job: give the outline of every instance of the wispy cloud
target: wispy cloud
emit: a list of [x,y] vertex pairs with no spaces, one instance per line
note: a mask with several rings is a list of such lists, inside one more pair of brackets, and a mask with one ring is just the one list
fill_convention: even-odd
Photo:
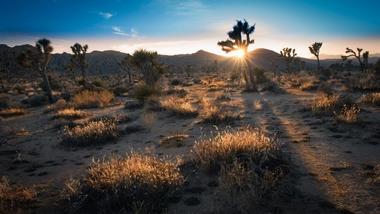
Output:
[[109,12],[99,12],[99,15],[103,17],[103,18],[108,20],[109,19],[113,17],[115,15]]
[[124,30],[120,28],[122,27],[117,26],[113,26],[112,29],[112,33],[114,34],[123,36],[136,37],[138,36],[138,31],[133,28],[131,28],[129,32],[124,31]]
[[207,11],[207,7],[203,2],[202,0],[155,0],[154,4],[155,3],[160,5],[164,4],[165,5],[169,8],[170,13],[172,13],[176,15],[181,15],[185,16],[190,15],[194,15],[194,14]]

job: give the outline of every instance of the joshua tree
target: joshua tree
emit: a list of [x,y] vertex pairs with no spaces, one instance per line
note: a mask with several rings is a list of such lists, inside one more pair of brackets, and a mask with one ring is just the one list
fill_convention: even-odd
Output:
[[86,59],[86,54],[88,49],[88,45],[86,45],[82,46],[81,44],[77,43],[75,43],[72,47],[71,45],[71,49],[73,53],[71,60],[71,62],[73,65],[81,70],[82,78],[82,82],[85,87],[86,85],[86,69],[88,65]]
[[124,57],[121,62],[118,63],[121,68],[125,71],[127,72],[128,76],[128,82],[131,83],[132,81],[132,77],[131,73],[133,65],[132,66],[132,61],[131,58],[133,57],[128,54],[128,56]]
[[362,72],[365,72],[367,68],[368,64],[369,53],[370,52],[366,51],[362,54],[360,53],[364,50],[360,48],[357,48],[357,52],[356,52],[352,49],[347,47],[345,53],[348,55],[343,55],[342,58],[343,61],[346,61],[349,57],[353,57],[357,59],[358,61]]
[[10,51],[5,51],[1,53],[0,60],[0,80],[2,89],[6,89],[5,88],[4,80],[8,80],[9,82],[10,76],[11,58],[12,57],[10,53]]
[[53,100],[53,97],[51,88],[48,76],[47,75],[47,67],[51,58],[51,54],[53,50],[50,40],[45,39],[41,39],[36,42],[35,48],[36,46],[37,51],[33,51],[29,50],[22,54],[18,56],[17,60],[21,66],[31,68],[37,71],[41,76],[43,80],[44,88],[45,92],[46,92],[50,102],[54,101]]
[[320,70],[320,61],[319,57],[320,51],[321,48],[323,43],[321,42],[316,42],[312,44],[309,48],[310,53],[314,55],[317,59],[317,69],[319,73]]
[[163,68],[161,64],[157,62],[157,52],[153,52],[142,49],[138,50],[136,50],[133,54],[131,60],[131,64],[141,71],[145,84],[154,87],[163,72]]
[[295,53],[295,49],[289,48],[283,48],[282,52],[281,50],[280,53],[281,57],[285,60],[287,67],[287,71],[290,72],[290,64],[294,62],[295,58],[297,55],[297,53]]
[[[255,25],[250,26],[246,20],[243,21],[237,21],[237,24],[233,26],[233,30],[227,33],[229,39],[223,41],[219,41],[217,44],[223,48],[221,49],[227,53],[234,51],[243,51],[244,54],[243,59],[248,68],[244,70],[243,74],[246,84],[247,90],[256,91],[256,83],[254,75],[252,71],[250,63],[248,59],[248,49],[249,45],[254,43],[253,38],[251,41],[250,36],[255,30]],[[245,39],[242,37],[245,36]]]

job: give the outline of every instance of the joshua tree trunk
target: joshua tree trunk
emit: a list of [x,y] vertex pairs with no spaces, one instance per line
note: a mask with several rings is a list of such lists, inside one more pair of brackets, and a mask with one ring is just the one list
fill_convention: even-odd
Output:
[[320,71],[320,60],[318,55],[317,57],[317,67],[318,65],[317,69],[319,73]]
[[82,65],[81,67],[81,72],[82,76],[83,86],[86,86],[85,69]]
[[44,68],[44,70],[40,73],[42,74],[43,82],[45,88],[44,89],[48,97],[50,102],[54,101],[53,100],[52,90],[46,73],[46,68]]

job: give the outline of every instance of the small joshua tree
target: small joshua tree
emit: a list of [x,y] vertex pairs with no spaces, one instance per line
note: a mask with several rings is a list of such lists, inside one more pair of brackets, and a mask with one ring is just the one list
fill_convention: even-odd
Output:
[[37,41],[35,46],[37,51],[33,51],[29,50],[19,55],[17,59],[19,64],[24,67],[30,68],[38,72],[42,78],[43,80],[44,89],[48,97],[50,102],[54,101],[53,100],[53,97],[51,88],[48,76],[47,75],[47,68],[51,58],[51,54],[53,50],[50,40],[46,39],[41,39]]
[[72,47],[71,45],[71,49],[73,53],[71,60],[71,63],[76,67],[80,69],[82,76],[82,82],[85,87],[86,84],[86,69],[88,65],[86,59],[86,54],[88,49],[88,45],[86,45],[82,46],[81,44],[77,43],[75,43]]
[[361,52],[364,50],[361,48],[357,48],[357,52],[356,52],[352,49],[347,47],[345,53],[348,55],[343,55],[342,58],[343,61],[346,61],[348,58],[353,57],[357,59],[358,61],[362,72],[365,72],[368,66],[368,63],[369,53],[370,52],[366,51],[362,54]]
[[131,60],[131,64],[135,66],[137,69],[141,71],[143,78],[144,81],[146,85],[153,87],[155,86],[160,77],[163,72],[163,68],[161,64],[157,62],[157,52],[153,52],[142,49],[138,50],[136,50],[133,54]]
[[295,51],[295,49],[289,48],[283,48],[282,52],[281,50],[280,53],[281,57],[285,60],[287,68],[287,71],[290,72],[290,64],[293,63],[296,58],[297,54]]
[[310,53],[314,55],[317,59],[317,69],[319,73],[320,70],[320,61],[319,57],[320,51],[321,48],[323,43],[321,42],[316,42],[312,44],[309,48]]
[[[246,20],[243,21],[237,21],[237,24],[233,26],[233,30],[227,33],[229,39],[223,41],[219,41],[217,44],[223,48],[221,49],[227,53],[234,51],[243,51],[244,54],[243,59],[248,68],[244,70],[243,74],[246,84],[246,89],[252,91],[257,91],[255,78],[249,61],[248,50],[249,45],[254,43],[253,38],[251,41],[250,35],[255,31],[255,25],[250,26]],[[242,37],[245,36],[245,39]]]

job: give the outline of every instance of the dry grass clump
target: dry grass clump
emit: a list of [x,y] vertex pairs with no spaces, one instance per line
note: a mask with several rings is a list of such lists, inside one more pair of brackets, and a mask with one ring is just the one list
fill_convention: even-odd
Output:
[[[311,106],[311,110],[315,113],[320,114],[331,114],[340,110],[343,105],[344,105],[345,101],[343,97],[338,94],[334,94],[318,93],[314,99],[314,100]],[[350,103],[347,99],[346,102]]]
[[64,131],[63,139],[63,143],[72,146],[87,146],[105,143],[111,140],[115,140],[119,135],[119,130],[117,126],[116,121],[110,119],[108,120],[90,121],[86,123],[75,126],[71,128],[65,126]]
[[37,192],[34,188],[30,187],[31,188],[17,186],[15,185],[11,185],[8,180],[4,177],[0,178],[0,213],[21,213],[22,209],[25,209],[29,207],[34,203],[37,201]]
[[65,108],[67,109],[58,110],[56,114],[55,113],[54,118],[59,118],[71,120],[69,119],[79,119],[84,118],[88,115],[86,113],[80,110],[77,110],[73,108]]
[[258,166],[264,166],[274,159],[279,160],[281,159],[281,154],[280,147],[276,139],[268,136],[261,131],[250,127],[246,127],[235,131],[226,131],[219,133],[214,137],[196,142],[192,150],[194,156],[194,160],[200,167],[208,170],[219,169],[223,166],[231,164],[236,160],[243,161],[243,162],[250,161]]
[[173,96],[168,96],[160,100],[160,105],[162,108],[167,110],[179,116],[195,116],[198,114],[196,109],[192,106],[192,104],[181,98]]
[[201,119],[202,117],[203,122],[210,123],[219,123],[230,122],[241,118],[240,114],[227,109],[221,105],[217,106],[211,101],[207,99],[203,99],[202,102],[202,108],[200,113]]
[[160,91],[157,87],[153,86],[150,86],[143,84],[139,85],[137,85],[133,90],[132,95],[134,98],[140,101],[144,101],[148,98],[152,96],[159,95],[160,95],[161,92]]
[[362,102],[366,104],[368,104],[380,106],[380,92],[376,92],[378,93],[371,93],[364,95],[361,99]]
[[85,90],[73,96],[73,104],[78,108],[93,108],[104,107],[111,104],[110,103],[114,100],[114,94],[111,92],[107,90],[92,91],[90,90]]
[[347,123],[355,123],[359,121],[359,117],[360,109],[356,104],[350,105],[351,106],[345,104],[340,111],[341,112],[335,112],[335,117],[337,121]]
[[67,184],[64,192],[67,199],[71,206],[76,206],[80,201],[80,207],[74,207],[78,211],[102,213],[160,213],[167,205],[169,199],[178,189],[184,183],[184,178],[180,172],[178,166],[179,162],[172,162],[149,155],[138,154],[134,153],[127,157],[114,157],[109,160],[96,161],[89,167],[83,181],[72,180]]
[[0,117],[6,118],[15,116],[24,115],[26,113],[25,109],[24,109],[20,107],[11,107],[13,108],[8,108],[0,110]]

